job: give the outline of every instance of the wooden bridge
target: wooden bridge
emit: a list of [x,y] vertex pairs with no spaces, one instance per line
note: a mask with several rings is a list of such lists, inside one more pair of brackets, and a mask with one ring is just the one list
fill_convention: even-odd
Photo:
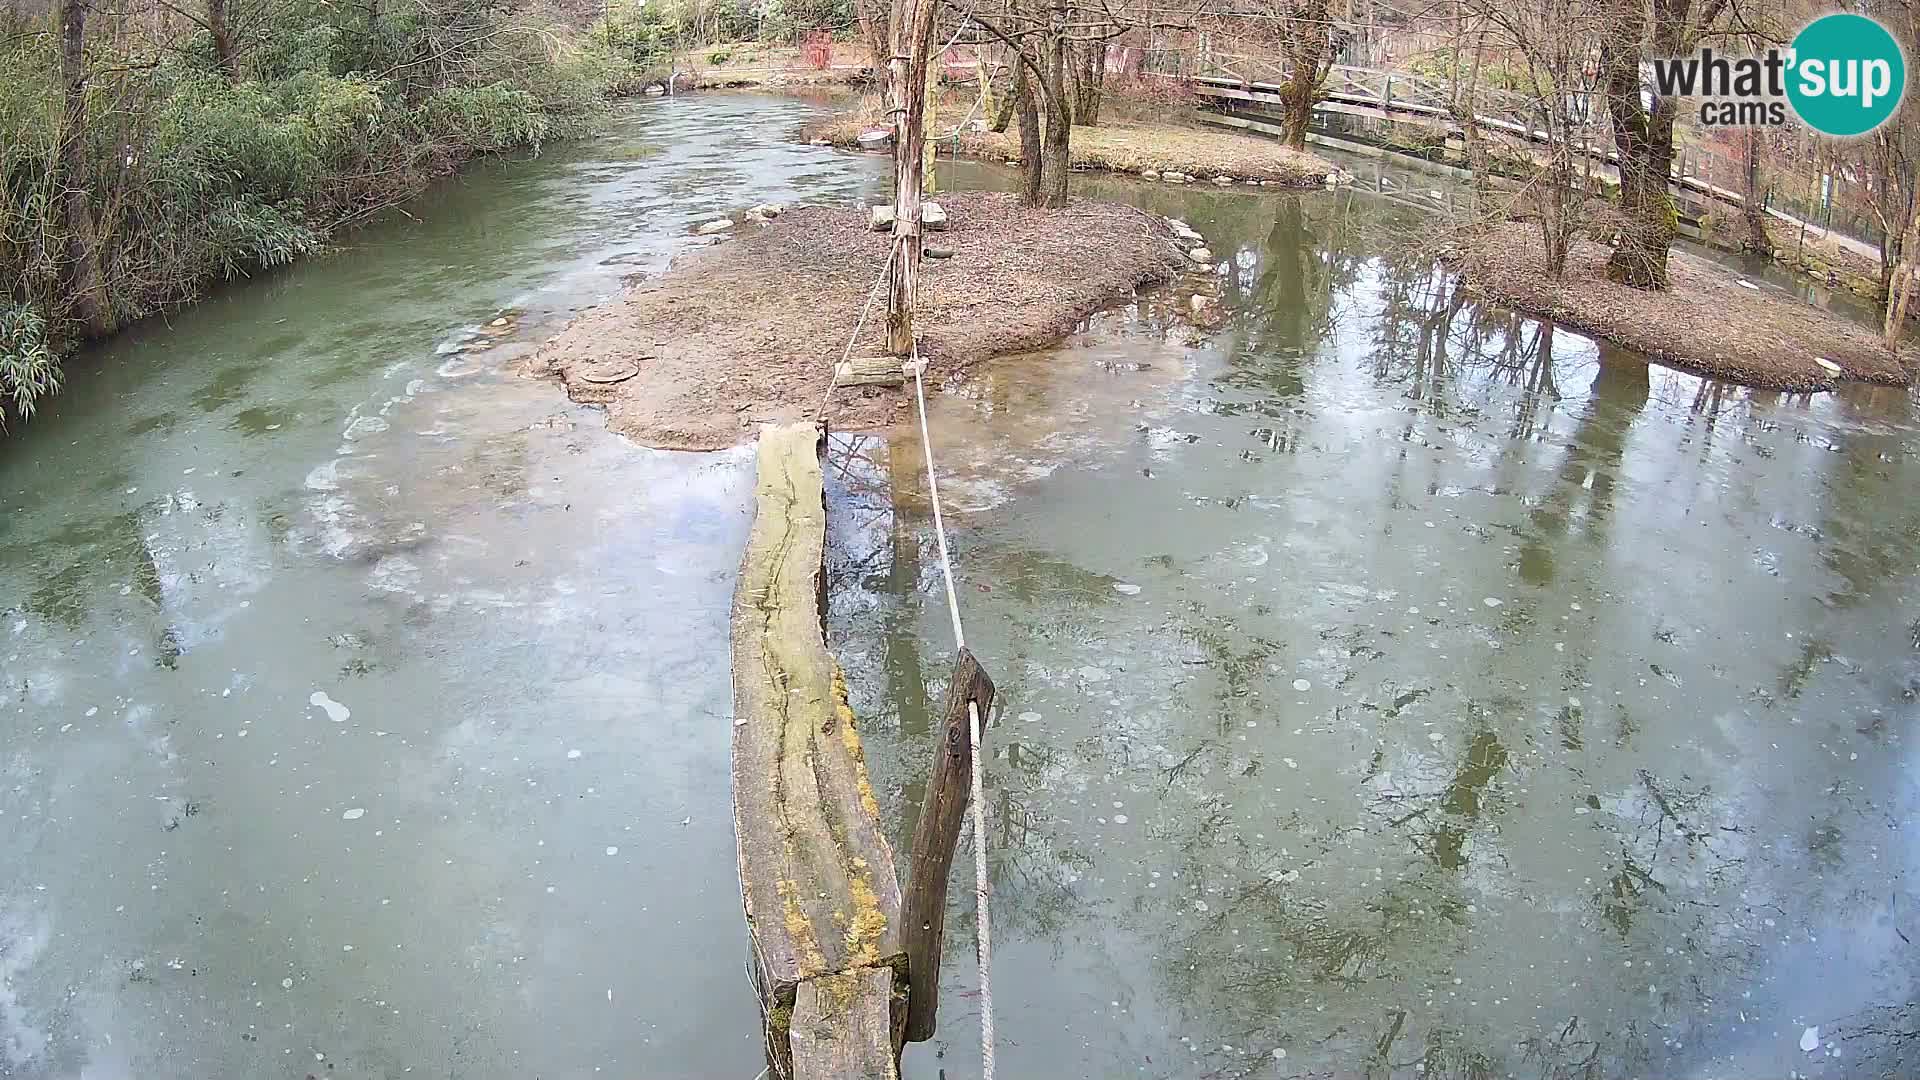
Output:
[[[1314,107],[1317,112],[1419,126],[1464,149],[1464,132],[1454,110],[1452,88],[1446,79],[1337,63],[1331,69]],[[1283,107],[1282,91],[1291,69],[1276,58],[1212,52],[1201,54],[1160,50],[1147,56],[1144,74],[1187,82],[1203,97],[1230,113],[1243,112],[1258,116],[1263,110]],[[1528,146],[1549,146],[1554,141],[1547,127],[1550,102],[1509,91],[1482,89],[1475,94],[1474,120],[1482,130]],[[1563,107],[1584,115],[1595,136],[1585,140],[1576,153],[1591,162],[1595,178],[1610,186],[1618,185],[1618,152],[1604,136],[1605,120],[1592,114],[1599,102],[1597,91],[1585,89],[1570,94]],[[1677,193],[1688,197],[1692,218],[1704,216],[1709,201],[1742,208],[1742,194],[1707,182],[1692,171],[1690,158],[1677,155],[1670,184]],[[1798,227],[1800,220],[1770,208],[1768,214]]]

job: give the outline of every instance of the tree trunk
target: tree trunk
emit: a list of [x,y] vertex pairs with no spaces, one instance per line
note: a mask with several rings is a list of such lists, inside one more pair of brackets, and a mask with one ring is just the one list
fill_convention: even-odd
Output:
[[1773,248],[1766,224],[1766,195],[1760,163],[1763,138],[1760,128],[1749,129],[1746,139],[1742,197],[1742,215],[1746,230],[1743,246],[1747,252],[1770,256]]
[[1011,92],[995,103],[994,109],[989,118],[989,129],[997,133],[1004,133],[1012,123],[1018,109],[1022,95],[1026,93],[1027,73],[1024,64],[1020,63],[1016,55],[1014,66],[1014,85]]
[[[1891,349],[1897,348],[1905,326],[1907,306],[1914,283],[1917,266],[1903,247],[1897,265],[1889,277],[1885,317],[1883,331],[1886,344]],[[1917,210],[1904,231],[1906,236],[1913,236],[1920,227],[1920,210]]]
[[1023,61],[1018,67],[1014,95],[1014,111],[1017,115],[1021,150],[1022,185],[1021,194],[1023,204],[1030,207],[1042,207],[1043,170],[1042,137],[1040,127],[1040,115],[1034,87],[1037,80],[1032,79]]
[[1286,84],[1282,87],[1284,145],[1295,150],[1304,150],[1313,106],[1330,59],[1331,43],[1329,36],[1330,0],[1303,0],[1287,23],[1284,45],[1290,70]]
[[1641,101],[1640,67],[1648,16],[1643,0],[1623,0],[1613,6],[1608,32],[1601,45],[1601,66],[1607,106],[1619,160],[1621,227],[1607,273],[1612,280],[1637,288],[1654,290],[1667,288],[1667,256],[1676,232],[1676,214],[1668,192],[1673,149],[1672,140],[1673,105],[1670,99],[1657,100],[1651,116]]
[[1896,348],[1903,328],[1907,298],[1911,288],[1912,267],[1903,260],[1892,272],[1889,282],[1883,329],[1885,343],[1890,348]]
[[894,50],[890,63],[890,101],[895,110],[895,192],[887,331],[889,354],[904,357],[913,352],[914,336],[912,321],[922,249],[920,225],[926,91],[936,0],[911,0],[896,23]]
[[73,317],[87,336],[101,336],[115,328],[101,263],[101,253],[91,196],[87,142],[87,73],[84,47],[87,0],[61,0],[60,13],[62,36],[61,71],[64,94],[64,120],[60,150],[60,181],[63,188],[63,211],[66,236],[65,285]]
[[1072,95],[1072,123],[1083,126],[1098,125],[1103,96],[1107,49],[1104,41],[1074,43],[1070,48],[1071,56],[1070,71]]
[[1051,11],[1051,22],[1042,44],[1042,96],[1045,113],[1041,205],[1050,208],[1063,208],[1067,202],[1070,157],[1069,148],[1072,119],[1066,84],[1066,11],[1058,3]]
[[207,23],[217,64],[229,82],[239,82],[240,76],[232,34],[228,19],[228,0],[207,0]]

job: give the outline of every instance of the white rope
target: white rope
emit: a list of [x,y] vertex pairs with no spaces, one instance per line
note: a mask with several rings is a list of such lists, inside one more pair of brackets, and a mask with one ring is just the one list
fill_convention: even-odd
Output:
[[910,362],[914,376],[919,422],[926,459],[930,501],[932,505],[947,601],[957,648],[965,648],[964,630],[962,626],[938,491],[932,444],[929,434],[921,374],[923,366],[918,355],[916,338]]
[[991,986],[991,938],[989,920],[989,895],[982,770],[980,762],[981,722],[976,702],[968,701],[973,768],[972,773],[972,811],[974,834],[976,921],[981,1009],[982,1080],[995,1080],[994,1017]]
[[829,385],[816,411],[816,423],[822,418],[834,391],[837,387],[841,366],[848,362],[881,287],[888,281],[897,248],[890,244],[888,256],[874,285],[869,292],[855,327],[844,351],[841,362],[833,366]]
[[[971,809],[975,870],[976,930],[981,1009],[982,1080],[993,1080],[995,1072],[994,1026],[991,984],[991,941],[989,911],[989,889],[982,769],[980,752],[982,722],[976,701],[968,700],[971,759]],[[958,650],[966,646],[939,496],[933,447],[928,428],[922,376],[923,368],[915,340],[910,365],[914,379],[917,409],[926,465],[929,490],[949,612]]]

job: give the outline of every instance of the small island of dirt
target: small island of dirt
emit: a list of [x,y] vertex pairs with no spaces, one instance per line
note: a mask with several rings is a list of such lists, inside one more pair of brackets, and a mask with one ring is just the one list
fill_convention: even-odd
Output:
[[1608,281],[1605,270],[1611,249],[1592,241],[1578,240],[1570,251],[1563,278],[1557,281],[1544,274],[1544,246],[1535,226],[1509,222],[1466,245],[1458,258],[1469,288],[1498,303],[1546,318],[1643,353],[1659,362],[1691,372],[1759,388],[1797,392],[1829,389],[1844,379],[1901,386],[1912,383],[1911,355],[1893,353],[1875,333],[1773,287],[1748,282],[1735,270],[1677,249],[1669,255],[1670,288],[1656,293]]
[[[1289,149],[1276,140],[1210,128],[1141,121],[1112,121],[1096,127],[1074,127],[1069,145],[1069,164],[1076,169],[1133,174],[1150,173],[1153,178],[1192,181],[1211,181],[1226,176],[1239,183],[1295,189],[1322,188],[1341,171],[1317,155]],[[858,149],[861,132],[887,128],[884,111],[870,101],[857,108],[823,118],[801,128],[802,139],[827,143],[843,149]],[[1016,133],[962,129],[956,138],[942,137],[935,142],[937,152],[993,161],[1017,160],[1021,151]]]
[[[639,284],[619,300],[584,313],[530,358],[528,373],[559,378],[574,401],[607,405],[611,428],[647,445],[665,449],[714,450],[750,440],[759,423],[802,419],[817,410],[888,254],[889,236],[870,230],[868,208],[799,207],[763,226],[743,225],[741,236],[686,257],[660,278]],[[916,328],[929,376],[946,375],[993,356],[1045,347],[1063,338],[1088,316],[1129,299],[1143,286],[1167,282],[1187,263],[1164,220],[1127,206],[1076,200],[1063,210],[1028,209],[1001,193],[948,193],[937,197],[950,219],[947,231],[927,233],[927,247],[952,254],[923,260]],[[857,385],[838,390],[831,415],[842,428],[882,427],[900,418],[911,391]],[[855,356],[878,354],[883,340],[884,294],[876,300]]]

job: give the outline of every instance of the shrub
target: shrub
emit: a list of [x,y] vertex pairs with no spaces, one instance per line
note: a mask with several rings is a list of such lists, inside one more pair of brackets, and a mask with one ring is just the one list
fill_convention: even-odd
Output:
[[[61,192],[86,190],[93,255],[109,312],[90,315],[89,327],[120,324],[192,298],[204,283],[281,265],[323,248],[329,231],[404,199],[467,156],[526,148],[589,131],[604,110],[607,91],[638,78],[636,61],[598,40],[575,41],[565,30],[521,21],[480,0],[440,0],[388,9],[288,0],[282,19],[250,30],[241,80],[231,82],[213,63],[210,41],[197,29],[175,41],[139,41],[144,27],[89,20],[87,116],[72,169],[61,158],[65,125],[54,35],[0,32],[0,185],[0,419],[30,416],[38,400],[59,386],[59,360],[79,335],[71,269],[62,264],[73,234]],[[626,20],[650,50],[669,40],[643,8]]]

